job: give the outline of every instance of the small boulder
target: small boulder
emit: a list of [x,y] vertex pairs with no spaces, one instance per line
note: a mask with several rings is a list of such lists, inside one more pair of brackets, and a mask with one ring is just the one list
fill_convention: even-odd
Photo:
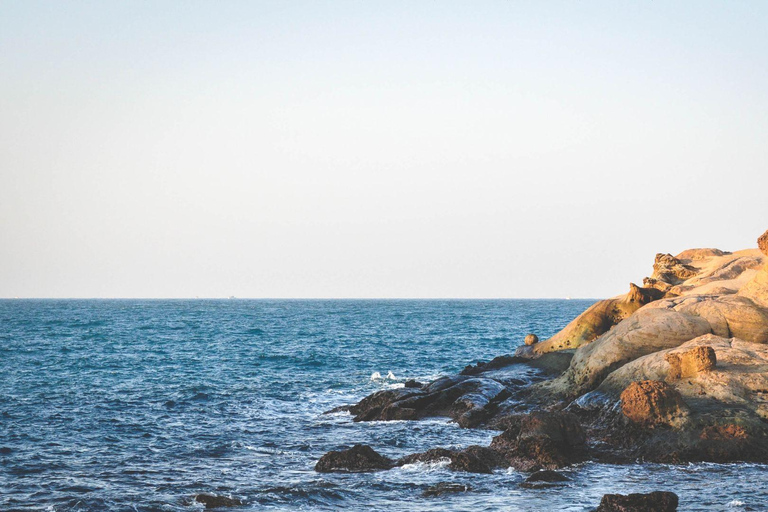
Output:
[[423,384],[415,380],[411,379],[412,380],[407,380],[404,384],[405,389],[406,388],[422,388]]
[[717,362],[715,350],[709,346],[697,346],[682,352],[666,354],[665,359],[670,366],[668,377],[669,380],[678,380],[682,378],[696,377],[700,373],[710,371],[715,368]]
[[525,337],[524,341],[525,345],[533,345],[539,342],[539,339],[537,335],[533,334],[527,334]]
[[315,471],[320,472],[333,472],[337,471],[356,472],[364,472],[389,469],[394,466],[392,460],[379,454],[369,446],[358,444],[349,449],[338,451],[331,451],[322,456],[317,463],[315,467]]
[[643,426],[669,425],[674,427],[687,413],[688,409],[679,392],[664,382],[651,380],[632,382],[621,394],[620,399],[623,414],[632,422]]
[[459,451],[450,450],[443,448],[434,448],[421,453],[409,455],[398,460],[395,465],[400,466],[420,462],[425,463],[442,461],[448,459],[449,461],[448,468],[452,470],[488,474],[492,473],[492,469],[504,465],[504,460],[497,452],[489,448],[480,446],[473,445]]
[[422,494],[422,496],[427,497],[441,496],[442,495],[452,493],[467,492],[471,490],[470,485],[448,482],[440,482],[435,485],[428,487]]
[[631,494],[627,495],[613,494],[608,494],[604,495],[599,506],[595,512],[676,512],[678,505],[678,497],[675,493],[662,491],[656,491],[646,494]]
[[244,502],[238,499],[229,497],[206,493],[202,493],[194,496],[194,501],[203,504],[206,509],[209,509],[225,507],[234,507],[244,505]]

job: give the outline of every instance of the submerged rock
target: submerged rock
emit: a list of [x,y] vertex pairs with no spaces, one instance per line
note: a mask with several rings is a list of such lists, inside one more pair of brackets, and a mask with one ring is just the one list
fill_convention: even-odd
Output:
[[422,496],[427,497],[440,496],[444,494],[466,492],[473,490],[469,485],[450,482],[440,482],[427,488],[422,494]]
[[676,512],[678,505],[678,497],[675,493],[663,491],[656,491],[646,494],[631,494],[627,495],[613,494],[608,494],[604,495],[599,506],[594,512]]
[[206,493],[202,493],[194,496],[194,501],[203,504],[206,509],[241,506],[245,504],[244,502],[238,499],[229,497]]
[[349,449],[338,451],[331,451],[322,456],[315,466],[315,471],[320,472],[335,472],[339,471],[354,472],[365,472],[390,469],[394,465],[392,460],[379,454],[369,446],[358,444]]

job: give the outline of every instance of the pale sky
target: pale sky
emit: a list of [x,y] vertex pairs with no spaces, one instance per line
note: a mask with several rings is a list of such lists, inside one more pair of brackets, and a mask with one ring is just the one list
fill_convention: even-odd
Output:
[[748,248],[768,227],[768,2],[615,2],[255,1],[145,2],[0,0],[0,297],[488,297],[604,297],[621,293],[650,273],[654,255],[693,247]]

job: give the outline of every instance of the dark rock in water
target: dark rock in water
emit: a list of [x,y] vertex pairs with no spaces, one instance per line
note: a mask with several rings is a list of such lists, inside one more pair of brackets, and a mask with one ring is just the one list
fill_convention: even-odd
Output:
[[354,421],[413,420],[431,416],[447,416],[455,419],[460,426],[467,428],[476,426],[485,421],[495,413],[497,405],[512,395],[505,385],[493,379],[461,376],[443,377],[421,388],[404,388],[381,391],[368,396],[349,409],[355,416]]
[[586,436],[576,416],[566,412],[549,412],[537,411],[529,414],[506,417],[506,430],[494,438],[490,447],[501,454],[511,466],[524,471],[539,469],[556,469],[583,460],[583,449],[586,442]]
[[363,472],[389,469],[394,466],[392,460],[379,454],[370,447],[366,445],[360,445],[358,444],[349,449],[338,451],[331,451],[322,456],[317,463],[315,467],[315,471],[320,472],[332,472],[336,471],[357,472]]
[[419,462],[429,463],[446,459],[450,460],[448,468],[453,470],[487,474],[491,473],[493,468],[506,466],[504,459],[496,452],[490,448],[473,445],[459,451],[450,450],[443,448],[434,448],[422,453],[413,454],[399,459],[396,463],[397,466]]
[[435,485],[428,487],[422,494],[422,496],[427,497],[438,496],[450,493],[466,492],[471,491],[471,487],[468,485],[449,482],[440,482]]
[[599,506],[594,512],[676,512],[678,505],[678,496],[672,492],[656,491],[646,494],[631,494],[627,495],[613,494],[604,495]]
[[238,499],[206,493],[194,495],[194,501],[195,501],[204,505],[206,509],[209,509],[225,507],[232,507],[241,506],[245,504],[244,502]]
[[520,485],[525,488],[538,489],[556,486],[570,480],[570,479],[559,473],[549,470],[540,470],[530,476]]
[[407,388],[422,388],[423,384],[415,380],[409,380],[404,383],[404,387]]
[[478,362],[475,366],[469,365],[464,368],[459,374],[468,376],[477,375],[483,372],[505,367],[517,363],[526,362],[526,360],[521,358],[515,357],[508,355],[503,355],[492,359],[489,363],[482,362]]

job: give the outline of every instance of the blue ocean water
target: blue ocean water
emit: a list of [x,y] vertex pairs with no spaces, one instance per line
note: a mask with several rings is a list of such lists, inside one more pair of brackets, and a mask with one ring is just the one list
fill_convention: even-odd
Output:
[[[527,332],[550,336],[592,303],[579,300],[394,300],[390,301],[232,300],[149,301],[131,300],[0,300],[0,510],[101,511],[190,511],[204,508],[189,499],[201,491],[240,499],[246,504],[234,510],[525,510],[591,510],[605,493],[672,490],[680,494],[682,510],[762,510],[768,499],[768,467],[760,465],[610,465],[587,463],[564,471],[572,480],[561,489],[527,490],[519,486],[525,476],[509,469],[485,475],[452,472],[439,464],[410,466],[371,474],[316,474],[312,467],[323,453],[363,442],[394,458],[437,446],[454,447],[489,443],[495,431],[461,429],[444,419],[409,422],[353,423],[348,413],[322,414],[331,408],[356,401],[373,391],[401,385],[407,378],[425,381],[513,350]],[[420,497],[425,488],[443,480],[469,484],[471,492],[434,498]]]

